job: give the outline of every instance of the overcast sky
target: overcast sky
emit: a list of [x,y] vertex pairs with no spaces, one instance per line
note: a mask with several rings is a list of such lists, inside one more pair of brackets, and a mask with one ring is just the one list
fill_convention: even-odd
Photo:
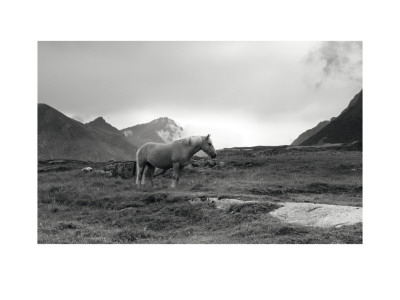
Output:
[[186,135],[202,135],[211,134],[216,148],[239,146],[290,144],[302,132],[313,127],[319,122],[338,115],[362,87],[362,42],[38,42],[38,102],[48,104],[65,114],[82,122],[88,122],[99,116],[103,116],[107,122],[120,129],[147,122],[159,117],[169,117],[183,127]]

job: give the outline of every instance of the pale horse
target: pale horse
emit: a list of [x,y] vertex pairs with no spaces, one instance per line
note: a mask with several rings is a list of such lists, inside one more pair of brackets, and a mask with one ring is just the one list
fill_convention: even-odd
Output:
[[142,182],[142,178],[146,165],[148,169],[148,175],[151,185],[154,186],[153,180],[155,168],[164,169],[161,174],[166,172],[168,169],[173,168],[173,179],[171,187],[175,188],[179,180],[182,169],[188,164],[191,157],[196,153],[201,150],[208,154],[211,158],[216,158],[216,152],[214,148],[209,134],[206,136],[193,136],[174,141],[171,143],[158,143],[150,142],[145,144],[138,149],[136,154],[137,172],[136,184],[140,187]]

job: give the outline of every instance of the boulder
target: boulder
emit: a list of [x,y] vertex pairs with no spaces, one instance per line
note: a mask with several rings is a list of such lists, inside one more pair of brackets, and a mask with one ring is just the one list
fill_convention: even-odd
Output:
[[89,173],[87,172],[91,172],[94,170],[90,167],[86,167],[81,170],[83,172]]

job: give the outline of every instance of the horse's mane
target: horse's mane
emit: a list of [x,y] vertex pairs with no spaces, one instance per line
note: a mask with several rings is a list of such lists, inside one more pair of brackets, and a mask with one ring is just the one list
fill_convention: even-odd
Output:
[[192,136],[184,138],[174,141],[174,143],[180,143],[186,146],[194,145],[195,146],[199,146],[202,142],[202,137],[200,136]]

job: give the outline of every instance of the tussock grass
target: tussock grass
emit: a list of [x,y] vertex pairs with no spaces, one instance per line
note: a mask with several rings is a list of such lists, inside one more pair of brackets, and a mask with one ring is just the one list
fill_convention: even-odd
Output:
[[[267,213],[279,207],[278,202],[289,201],[362,206],[362,158],[360,152],[323,151],[310,153],[282,154],[274,156],[258,156],[248,150],[244,156],[238,151],[230,155],[219,154],[219,159],[227,164],[220,168],[195,168],[184,171],[178,189],[170,190],[170,176],[160,176],[155,179],[155,189],[147,186],[141,189],[136,188],[134,178],[128,179],[103,177],[93,173],[85,174],[76,169],[59,172],[44,172],[38,174],[38,243],[45,243],[362,243],[362,224],[326,229],[305,227],[285,224]],[[194,198],[206,199],[208,197],[233,198],[244,200],[257,200],[261,202],[246,205],[236,204],[225,210],[216,209],[206,201],[193,205],[187,201]]]

